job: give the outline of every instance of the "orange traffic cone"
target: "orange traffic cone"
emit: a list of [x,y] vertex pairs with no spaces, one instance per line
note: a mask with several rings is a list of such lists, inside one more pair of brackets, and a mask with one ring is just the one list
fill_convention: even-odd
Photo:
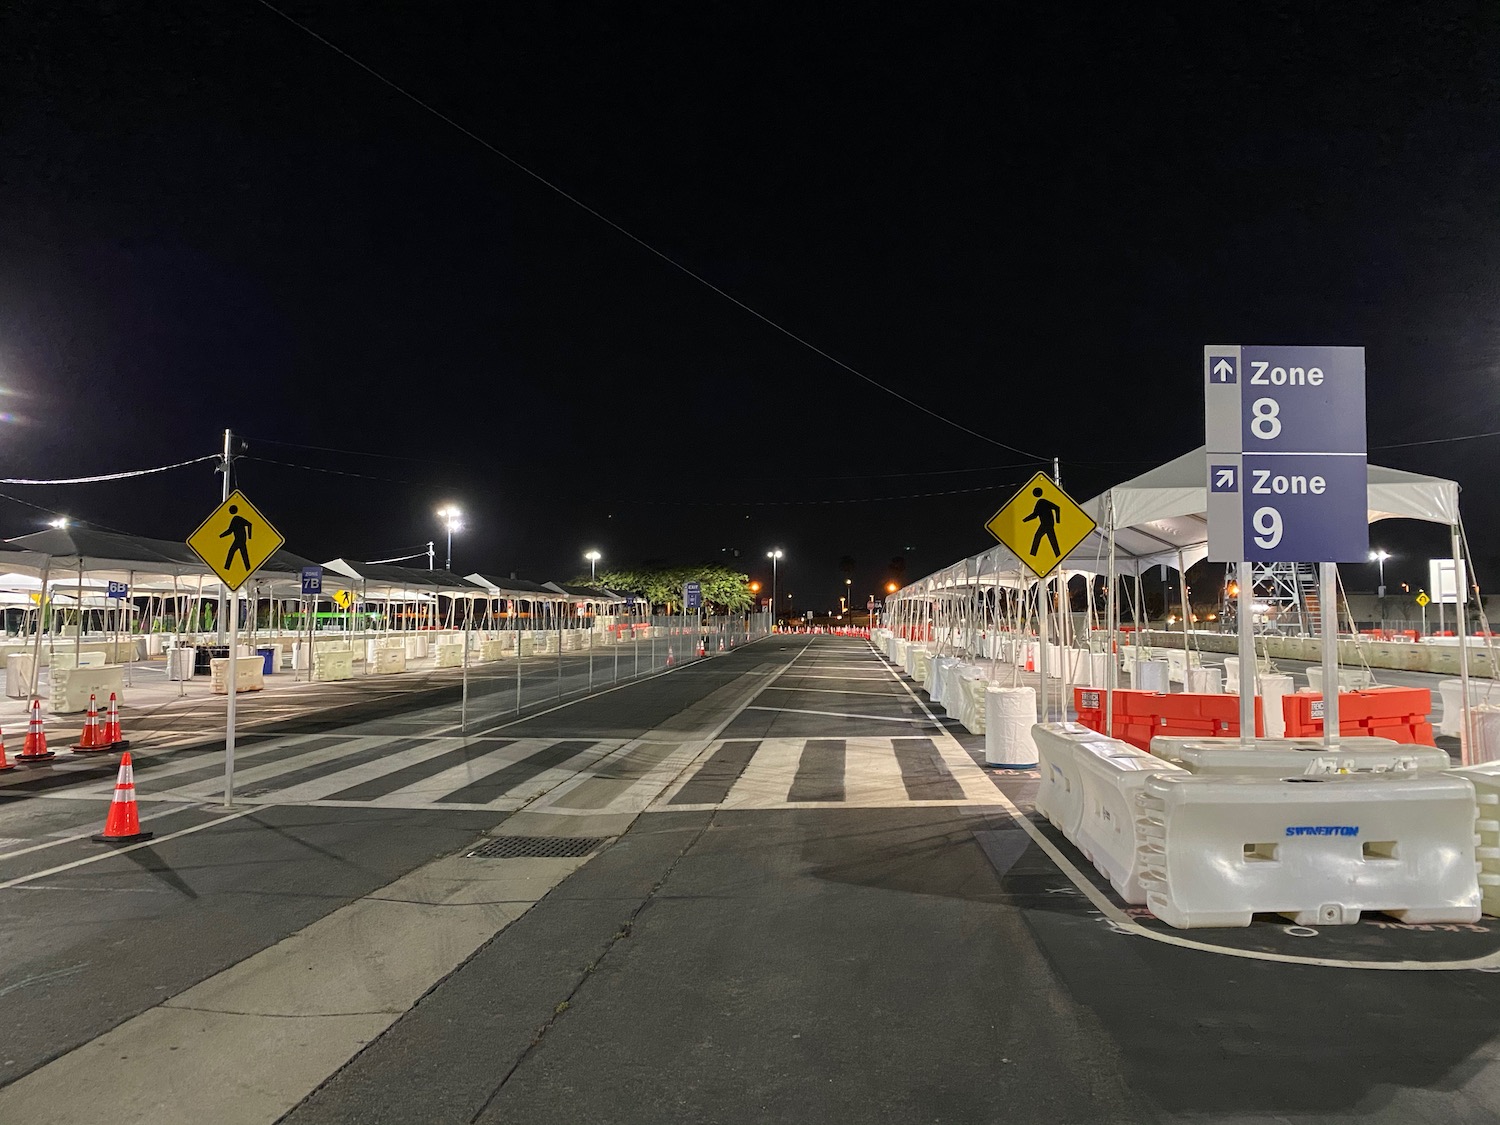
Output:
[[671,667],[674,663],[674,656],[672,648],[669,645],[669,647],[666,659],[666,665]]
[[121,759],[116,787],[107,817],[103,833],[91,838],[96,842],[120,844],[150,839],[153,833],[141,831],[136,798],[131,757],[127,750]]
[[104,737],[99,721],[96,697],[91,693],[86,720],[79,743],[71,745],[74,753],[86,754],[110,751],[113,747]]
[[39,700],[34,699],[27,732],[22,752],[16,756],[18,761],[41,761],[55,757],[55,753],[48,750],[40,708]]
[[719,637],[719,642],[718,651],[722,653],[725,651],[725,640],[723,636]]
[[102,734],[104,748],[117,751],[128,750],[131,743],[122,737],[120,725],[117,695],[111,691],[106,720]]
[[17,768],[15,764],[8,761],[6,755],[3,736],[3,731],[0,731],[0,772]]

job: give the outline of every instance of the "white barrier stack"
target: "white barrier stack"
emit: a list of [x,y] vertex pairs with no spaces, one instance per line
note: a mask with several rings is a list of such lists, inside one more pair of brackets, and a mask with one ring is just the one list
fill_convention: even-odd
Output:
[[[1463,685],[1460,679],[1441,680],[1438,687],[1443,711],[1435,733],[1456,737],[1461,735],[1462,725]],[[1500,707],[1500,684],[1492,680],[1474,679],[1469,683],[1469,697],[1471,708],[1486,705]]]
[[1300,925],[1354,924],[1363,912],[1382,911],[1408,923],[1473,923],[1480,915],[1480,896],[1475,865],[1474,785],[1454,774],[1354,774],[1267,780],[1166,773],[1149,776],[1138,797],[1137,831],[1142,839],[1142,882],[1150,912],[1173,927],[1248,926],[1256,913],[1281,913]]
[[1285,696],[1293,694],[1294,686],[1292,677],[1287,674],[1267,674],[1260,677],[1259,688],[1262,701],[1263,727],[1265,734],[1268,738],[1283,738],[1286,732],[1285,717],[1282,701]]
[[1134,665],[1131,688],[1140,691],[1169,692],[1169,665],[1166,660],[1141,660]]
[[1233,739],[1208,739],[1180,736],[1157,736],[1151,740],[1151,754],[1197,775],[1206,775],[1275,778],[1315,775],[1332,772],[1445,771],[1452,765],[1446,752],[1436,747],[1400,744],[1388,739],[1372,737],[1344,737],[1337,749],[1326,749],[1320,739],[1257,739],[1253,747],[1243,748]]
[[974,734],[985,734],[988,726],[987,701],[989,685],[987,678],[975,666],[968,666],[965,672],[958,682],[958,687],[961,694],[961,708],[959,714],[959,721],[967,730]]
[[934,653],[928,648],[914,646],[909,653],[909,662],[911,678],[920,685],[925,685],[930,673],[931,664]]
[[1487,915],[1500,917],[1500,762],[1488,762],[1483,764],[1454,769],[1452,773],[1469,781],[1474,787],[1476,798],[1475,842],[1482,911]]
[[1187,670],[1187,691],[1191,693],[1212,694],[1222,694],[1223,690],[1222,681],[1223,675],[1221,669],[1212,667],[1192,667]]
[[[1373,675],[1365,668],[1340,668],[1338,676],[1341,692],[1362,691],[1374,686]],[[1310,691],[1320,693],[1323,689],[1323,670],[1321,666],[1314,664],[1305,669]]]
[[1472,765],[1500,761],[1500,706],[1482,705],[1471,709],[1470,717],[1472,732],[1472,739],[1465,756]]
[[1179,768],[1124,742],[1099,736],[1075,740],[1074,757],[1082,790],[1082,807],[1074,842],[1127,904],[1140,905],[1146,902],[1146,891],[1140,880],[1142,853],[1137,835],[1136,798],[1148,777],[1166,771],[1174,771]]
[[462,666],[464,647],[461,641],[456,643],[450,642],[440,642],[433,646],[435,656],[434,668],[453,668]]
[[1032,735],[1037,713],[1036,693],[1032,687],[1003,687],[991,686],[985,692],[985,745],[987,765],[1013,769],[1035,769],[1039,763],[1039,748]]
[[1040,783],[1035,801],[1035,809],[1043,815],[1071,841],[1075,841],[1083,809],[1083,790],[1077,759],[1077,747],[1080,742],[1091,740],[1114,742],[1099,733],[1076,723],[1035,723],[1030,731],[1039,759]]
[[903,638],[893,637],[891,643],[890,660],[898,667],[904,668],[909,642]]
[[952,687],[953,672],[960,662],[957,657],[947,656],[938,656],[931,661],[930,675],[925,686],[931,700],[934,704],[947,705],[948,693]]

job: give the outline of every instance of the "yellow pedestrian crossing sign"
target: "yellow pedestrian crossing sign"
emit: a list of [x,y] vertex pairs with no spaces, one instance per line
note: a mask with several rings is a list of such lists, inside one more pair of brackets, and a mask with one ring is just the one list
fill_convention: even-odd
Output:
[[986,529],[1039,577],[1045,577],[1097,527],[1096,523],[1063,489],[1040,471],[1008,501],[985,525]]
[[352,592],[344,590],[335,590],[331,595],[333,600],[340,608],[349,609],[353,603],[353,597]]
[[236,489],[185,542],[198,555],[230,590],[236,590],[268,560],[285,542],[284,536]]

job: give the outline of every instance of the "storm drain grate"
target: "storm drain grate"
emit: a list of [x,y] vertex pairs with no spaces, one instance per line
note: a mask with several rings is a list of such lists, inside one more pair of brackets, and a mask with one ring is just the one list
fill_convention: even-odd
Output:
[[586,856],[596,850],[605,842],[605,838],[583,837],[557,837],[502,836],[492,838],[467,854],[465,858],[573,858]]

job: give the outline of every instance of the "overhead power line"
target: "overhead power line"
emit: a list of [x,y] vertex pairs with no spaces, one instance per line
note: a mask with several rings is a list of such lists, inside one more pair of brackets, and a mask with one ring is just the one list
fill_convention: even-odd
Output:
[[752,307],[530,168],[479,135],[401,86],[344,49],[295,19],[266,0],[256,0],[264,7],[367,73],[381,83],[555,193],[663,261],[771,328],[848,373],[931,417],[978,439],[1040,462],[1051,460],[983,434],[914,400],[858,370]]
[[165,472],[209,461],[219,460],[218,455],[208,455],[168,465],[145,469],[90,476],[54,479],[0,478],[0,484],[11,485],[27,485],[40,486],[94,483],[127,479]]

